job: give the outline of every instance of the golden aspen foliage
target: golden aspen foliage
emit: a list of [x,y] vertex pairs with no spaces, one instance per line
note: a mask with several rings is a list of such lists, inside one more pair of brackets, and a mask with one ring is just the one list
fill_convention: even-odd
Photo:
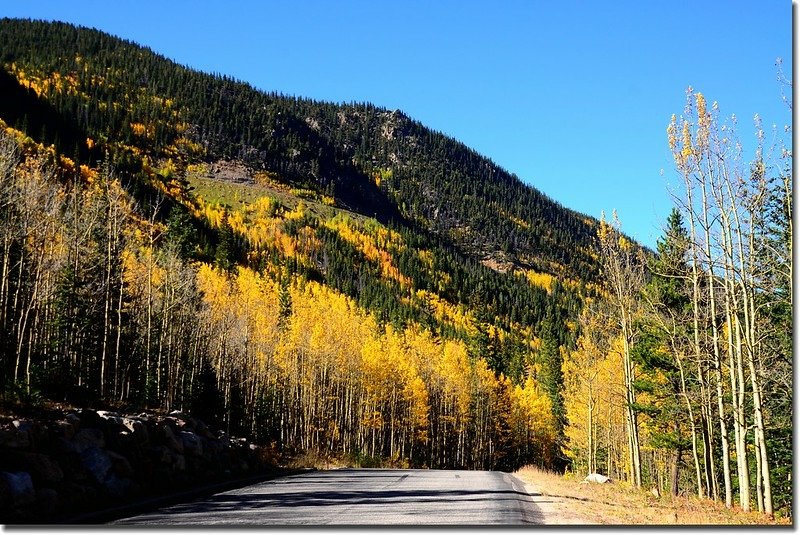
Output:
[[532,270],[525,271],[525,275],[529,282],[534,285],[545,289],[548,293],[552,293],[553,284],[554,278],[551,274],[541,272],[537,272]]
[[[616,335],[609,346],[598,345],[586,337],[581,337],[576,350],[564,364],[565,404],[569,424],[565,430],[568,454],[583,467],[600,468],[609,475],[621,473],[625,468],[626,437],[625,432],[625,391],[622,362],[622,339]],[[596,452],[603,452],[606,462],[605,466],[599,467],[596,463],[600,456]]]
[[461,305],[454,305],[432,292],[425,290],[417,290],[414,294],[418,302],[422,303],[424,309],[431,312],[436,319],[442,323],[451,325],[469,335],[473,335],[477,332],[475,324],[474,314],[465,307]]
[[552,444],[555,439],[555,423],[553,419],[550,397],[543,391],[533,379],[529,377],[522,385],[514,385],[512,392],[512,423],[519,432],[520,437],[524,436],[530,445],[538,446],[544,450]]
[[468,372],[470,367],[466,350],[463,343],[447,340],[442,343],[442,355],[435,370],[440,378],[444,395],[453,401],[458,411],[456,416],[463,418],[469,418],[469,393]]

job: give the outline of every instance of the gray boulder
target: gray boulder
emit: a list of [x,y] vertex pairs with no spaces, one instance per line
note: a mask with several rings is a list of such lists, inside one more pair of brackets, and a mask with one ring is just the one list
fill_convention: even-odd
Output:
[[78,432],[81,427],[81,419],[77,414],[73,413],[69,413],[65,416],[64,420],[73,426],[74,431],[73,434]]
[[181,431],[179,435],[183,445],[185,453],[188,455],[203,456],[203,440],[196,434],[190,431]]
[[93,487],[72,482],[67,482],[62,487],[61,502],[67,507],[79,506],[88,503],[95,501],[97,498],[97,490]]
[[98,428],[103,425],[104,421],[96,411],[92,409],[81,409],[77,411],[77,413],[80,419],[80,423],[82,428]]
[[118,413],[110,411],[105,411],[101,410],[96,412],[99,417],[107,422],[113,422],[122,425],[123,419]]
[[123,426],[131,433],[134,439],[138,444],[143,445],[147,443],[149,439],[149,435],[147,426],[143,420],[139,418],[123,418]]
[[602,484],[611,483],[612,480],[606,476],[598,473],[591,473],[584,478],[583,483],[591,483]]
[[30,474],[35,481],[45,483],[56,483],[61,482],[64,478],[64,474],[59,464],[51,457],[44,454],[29,452],[25,452],[22,456],[21,463]]
[[60,496],[56,490],[52,488],[40,488],[36,490],[36,510],[38,514],[47,516],[53,514],[60,508],[61,504]]
[[102,483],[107,477],[112,468],[113,464],[110,456],[106,451],[97,447],[91,447],[81,452],[80,457],[81,463],[93,480],[97,483]]
[[200,420],[196,420],[195,433],[204,438],[209,439],[215,439],[216,437],[211,431],[205,423]]
[[183,442],[177,438],[175,433],[170,425],[162,424],[160,428],[161,437],[165,445],[174,451],[181,454],[184,453]]
[[171,465],[172,453],[168,447],[164,446],[156,446],[150,449],[150,457],[153,462],[157,466],[161,465],[166,466]]
[[57,437],[52,444],[53,451],[57,454],[61,455],[76,454],[80,453],[78,447],[71,441],[61,437]]
[[0,476],[3,480],[10,493],[14,505],[24,505],[32,503],[36,498],[36,494],[32,478],[28,472],[0,472]]
[[111,433],[117,432],[125,429],[124,420],[119,414],[108,411],[98,411],[97,413],[103,423],[103,429]]
[[173,469],[178,472],[182,472],[186,470],[186,460],[184,456],[180,454],[175,454],[173,457]]
[[5,426],[0,432],[0,446],[3,446],[14,449],[27,449],[31,447],[31,436],[30,431],[32,426],[23,424],[20,420],[16,420],[9,426]]
[[29,420],[17,419],[18,420],[13,420],[12,424],[14,428],[21,432],[25,432],[31,434],[32,434],[34,426],[33,422]]
[[122,454],[128,455],[132,452],[137,450],[139,445],[135,441],[131,432],[126,430],[117,433],[109,437],[109,447],[110,447]]
[[71,442],[79,453],[91,448],[105,448],[105,438],[103,432],[96,428],[83,428],[73,438]]
[[13,505],[13,498],[10,487],[4,478],[0,476],[0,511],[6,511],[10,509]]
[[76,432],[76,427],[70,422],[66,419],[62,419],[54,422],[51,426],[51,431],[53,435],[56,439],[60,438],[68,440],[71,440],[74,436]]
[[126,496],[136,489],[134,482],[130,479],[126,477],[120,477],[113,473],[112,473],[102,482],[102,488],[105,493],[111,497],[116,498],[121,498]]
[[127,458],[113,451],[105,451],[111,460],[113,473],[122,478],[128,478],[133,476],[134,470],[131,464]]

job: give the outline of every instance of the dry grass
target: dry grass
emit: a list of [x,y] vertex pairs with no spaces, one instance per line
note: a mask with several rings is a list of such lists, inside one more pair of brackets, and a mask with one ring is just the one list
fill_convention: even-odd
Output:
[[598,484],[582,483],[579,477],[562,476],[533,467],[525,467],[514,474],[532,489],[553,500],[547,500],[549,508],[554,515],[564,515],[564,523],[572,523],[618,525],[759,525],[792,524],[788,519],[774,520],[760,513],[746,513],[737,508],[726,509],[723,504],[695,498],[665,496],[657,497],[645,490],[638,490],[623,483]]
[[291,468],[299,469],[304,468],[313,468],[321,470],[344,468],[399,468],[406,469],[410,467],[407,460],[399,459],[391,459],[355,454],[335,453],[316,450],[300,451],[284,456],[281,465]]
[[287,457],[284,461],[286,466],[290,468],[312,468],[322,470],[341,468],[349,466],[344,459],[326,452],[313,450],[309,451],[304,451]]
[[343,212],[355,219],[360,219],[364,217],[344,209],[332,207],[312,198],[302,198],[297,195],[287,186],[279,184],[259,184],[239,183],[194,175],[188,174],[187,179],[192,189],[193,195],[202,197],[206,202],[226,205],[235,211],[245,205],[251,204],[261,197],[268,197],[274,199],[288,210],[294,209],[299,202],[303,202],[309,212],[324,219],[332,218],[335,214]]

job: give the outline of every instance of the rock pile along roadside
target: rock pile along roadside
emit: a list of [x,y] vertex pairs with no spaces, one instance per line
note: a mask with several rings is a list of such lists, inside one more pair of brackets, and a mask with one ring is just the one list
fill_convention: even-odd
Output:
[[273,457],[267,449],[210,428],[202,421],[178,412],[162,415],[150,413],[131,415],[87,409],[62,412],[50,418],[22,418],[0,424],[0,524],[36,524],[66,522],[80,514],[162,494],[267,471],[274,468]]

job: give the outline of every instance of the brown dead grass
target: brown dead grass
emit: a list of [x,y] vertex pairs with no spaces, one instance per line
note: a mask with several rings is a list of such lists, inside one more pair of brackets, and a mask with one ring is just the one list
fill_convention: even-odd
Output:
[[549,505],[555,515],[562,514],[573,523],[579,517],[584,524],[630,525],[792,525],[789,519],[774,520],[765,515],[756,512],[746,513],[737,508],[727,509],[722,504],[696,498],[664,496],[658,497],[645,490],[632,488],[623,482],[600,484],[582,483],[580,477],[564,476],[532,467],[525,467],[516,472],[516,476],[545,497],[554,498]]

